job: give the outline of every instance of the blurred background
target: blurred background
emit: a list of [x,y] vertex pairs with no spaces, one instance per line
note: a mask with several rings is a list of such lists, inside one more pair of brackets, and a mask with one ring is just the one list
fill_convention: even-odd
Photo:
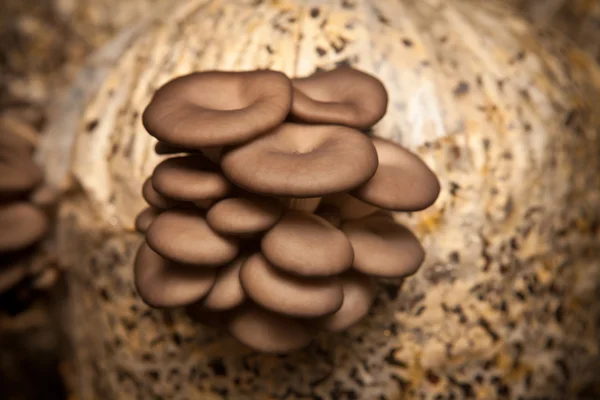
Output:
[[[0,0],[0,115],[25,121],[34,133],[42,130],[47,119],[47,112],[66,88],[88,56],[122,29],[126,28],[158,0]],[[61,342],[60,319],[53,306],[61,286],[60,271],[52,270],[52,260],[34,258],[24,260],[22,279],[4,290],[0,297],[0,399],[75,399],[69,393],[73,372],[62,355],[67,350]],[[579,46],[600,62],[600,0],[495,0],[504,3],[536,24],[549,26],[564,33]]]

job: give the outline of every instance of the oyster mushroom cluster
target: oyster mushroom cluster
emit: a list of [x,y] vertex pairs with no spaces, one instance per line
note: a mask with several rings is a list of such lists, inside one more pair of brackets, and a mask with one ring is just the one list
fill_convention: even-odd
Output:
[[138,215],[135,228],[146,235],[135,260],[134,274],[137,292],[148,305],[161,308],[186,306],[189,312],[204,322],[225,326],[235,338],[254,349],[267,352],[286,352],[306,346],[317,331],[341,331],[365,317],[377,294],[375,278],[401,278],[416,272],[425,254],[416,236],[393,220],[390,211],[414,211],[426,208],[436,200],[440,187],[435,174],[415,155],[396,144],[364,133],[385,115],[388,98],[384,86],[374,76],[346,67],[293,80],[276,71],[226,72],[212,71],[192,74],[172,80],[157,91],[142,116],[145,129],[158,140],[156,153],[173,155],[158,164],[141,190],[149,206]]
[[43,173],[32,159],[37,133],[25,123],[5,112],[0,117],[0,293],[8,291],[29,275],[30,271],[25,259],[32,247],[40,241],[48,231],[49,225],[48,217],[44,209],[37,204],[41,198],[36,191],[43,179]]

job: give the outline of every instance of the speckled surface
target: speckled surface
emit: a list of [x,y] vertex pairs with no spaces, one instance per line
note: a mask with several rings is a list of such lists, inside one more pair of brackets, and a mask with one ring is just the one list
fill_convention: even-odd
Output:
[[[64,108],[69,111],[51,125],[40,159],[47,163],[49,182],[64,186],[71,171],[71,191],[63,203],[59,228],[62,262],[70,271],[73,337],[83,399],[399,399],[549,399],[594,398],[594,381],[599,362],[600,294],[600,230],[599,119],[592,106],[599,103],[600,72],[590,60],[553,33],[534,30],[522,20],[497,8],[463,0],[414,2],[397,0],[283,1],[224,1],[190,0],[173,4],[174,9],[127,32],[95,56],[76,85]],[[173,77],[193,70],[274,68],[296,77],[348,63],[373,73],[384,82],[391,95],[388,115],[373,129],[376,135],[393,139],[420,154],[440,178],[443,188],[438,202],[425,212],[396,216],[416,231],[428,252],[424,267],[401,286],[386,284],[370,317],[345,334],[323,335],[305,351],[283,357],[255,354],[220,333],[193,325],[181,311],[163,312],[149,309],[135,296],[131,264],[141,237],[132,232],[135,215],[143,206],[140,185],[159,160],[139,118],[154,89]]]

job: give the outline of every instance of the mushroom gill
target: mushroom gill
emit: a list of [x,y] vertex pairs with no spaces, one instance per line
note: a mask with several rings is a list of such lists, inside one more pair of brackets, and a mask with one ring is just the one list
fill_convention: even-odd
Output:
[[224,327],[241,342],[262,352],[286,353],[307,345],[316,331],[339,332],[364,319],[377,296],[377,278],[401,278],[414,273],[423,261],[425,252],[416,237],[408,229],[397,224],[389,211],[412,211],[430,206],[440,192],[436,176],[416,155],[391,142],[366,135],[358,130],[368,129],[383,117],[387,106],[387,94],[381,82],[372,76],[348,67],[299,79],[290,79],[274,71],[196,73],[175,79],[159,89],[144,114],[144,123],[149,133],[159,139],[155,152],[168,157],[157,165],[141,191],[150,206],[140,213],[135,226],[146,238],[135,261],[136,284],[141,298],[151,306],[185,306],[189,315],[206,324]]

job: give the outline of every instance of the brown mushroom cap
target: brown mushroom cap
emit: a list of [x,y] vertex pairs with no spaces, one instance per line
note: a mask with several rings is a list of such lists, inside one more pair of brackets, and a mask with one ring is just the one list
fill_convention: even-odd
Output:
[[216,165],[211,162],[203,155],[191,155],[187,156],[175,157],[163,161],[155,167],[152,177],[152,185],[157,192],[169,198],[181,201],[194,201],[218,199],[225,197],[231,191],[232,185],[218,169]]
[[434,172],[416,155],[393,142],[373,137],[373,143],[378,152],[379,166],[375,175],[364,184],[350,193],[354,197],[372,205],[389,210],[400,211],[418,211],[428,207],[434,203],[440,193],[440,184]]
[[205,309],[212,310],[229,310],[241,304],[245,300],[246,296],[240,282],[240,269],[247,259],[247,254],[239,257],[229,264],[220,268],[217,273],[216,282],[213,288],[206,298],[202,301],[202,305]]
[[333,124],[342,125],[358,129],[365,129],[371,127],[384,116],[387,109],[388,97],[385,87],[378,79],[366,73],[350,68],[343,67],[330,71],[318,72],[306,78],[292,79],[294,89],[291,113],[295,119],[305,122],[320,124]]
[[266,309],[290,316],[299,317],[316,317],[325,315],[335,312],[341,307],[343,299],[342,288],[338,278],[302,278],[287,274],[272,266],[260,253],[256,253],[247,260],[240,270],[240,281],[248,297]]
[[261,249],[266,259],[272,264],[278,268],[294,275],[307,276],[333,276],[345,271],[351,267],[353,260],[353,250],[351,244],[343,233],[321,217],[301,211],[293,210],[288,210],[277,224],[265,234],[261,242]]
[[0,253],[4,253],[17,251],[27,247],[39,241],[48,231],[48,220],[45,214],[38,208],[26,202],[16,202],[5,204],[0,206]]
[[338,194],[334,194],[326,197],[321,201],[325,205],[329,205],[337,207],[339,210],[341,220],[358,219],[363,218],[381,210],[377,208],[345,193],[340,193]]
[[9,148],[0,149],[0,199],[4,199],[9,198],[13,195],[18,195],[28,191],[40,184],[43,178],[43,173],[39,167],[30,159],[30,156],[22,152],[12,152]]
[[230,334],[240,342],[256,350],[266,353],[285,353],[300,349],[309,344],[312,338],[310,330],[300,322],[290,318],[270,312],[254,305],[247,305],[234,312],[228,326]]
[[221,236],[211,229],[202,215],[191,210],[169,210],[164,212],[157,217],[146,232],[146,241],[151,248],[162,256],[179,263],[206,266],[220,266],[230,262],[237,256],[239,248],[236,239]]
[[302,198],[322,196],[328,194],[346,191],[357,187],[368,180],[377,170],[377,155],[369,138],[353,129],[340,126],[324,125],[320,126],[285,123],[257,139],[243,146],[239,146],[224,152],[221,165],[224,173],[235,184],[252,192],[267,195],[298,197]]
[[346,234],[354,249],[354,258],[353,269],[366,274],[386,278],[398,278],[413,274],[423,262],[425,254],[421,244],[411,231],[395,222],[391,216],[383,213],[379,213],[357,220],[344,221],[340,229]]
[[235,72],[210,71],[194,73],[172,80],[157,91],[142,116],[143,124],[150,134],[160,140],[172,145],[190,148],[214,147],[244,143],[273,128],[285,120],[291,107],[292,89],[290,80],[282,73],[273,71],[265,71]]
[[283,212],[283,205],[274,199],[259,197],[241,197],[239,198],[230,198],[222,200],[212,206],[207,213],[207,223],[217,232],[228,235],[247,235],[265,231],[273,226],[280,219]]
[[332,332],[338,332],[346,329],[358,322],[367,315],[375,299],[377,292],[377,288],[373,279],[365,275],[353,272],[346,274],[341,278],[344,296],[344,300],[341,308],[333,314],[318,319],[313,323],[320,329]]
[[141,233],[145,233],[149,227],[156,218],[161,212],[161,210],[153,207],[147,207],[139,213],[135,220],[135,230]]
[[215,282],[216,270],[212,269],[200,269],[179,265],[162,257],[151,249],[146,243],[142,243],[137,253],[134,265],[134,283],[137,291],[143,301],[152,307],[177,307],[186,305],[199,300],[208,294]]
[[26,277],[27,273],[27,268],[24,264],[20,263],[16,263],[8,265],[0,265],[0,294],[10,289]]
[[167,198],[161,194],[157,192],[153,186],[152,181],[152,177],[148,177],[145,181],[142,187],[142,195],[145,201],[150,205],[156,208],[161,209],[168,209],[179,205],[179,202]]

